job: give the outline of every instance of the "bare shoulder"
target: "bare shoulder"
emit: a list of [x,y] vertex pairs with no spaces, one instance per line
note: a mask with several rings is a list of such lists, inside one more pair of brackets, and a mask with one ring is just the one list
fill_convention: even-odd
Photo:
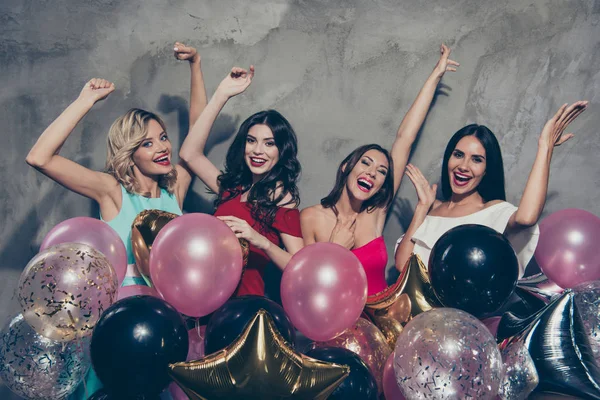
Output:
[[489,201],[484,204],[484,209],[486,209],[490,207],[494,206],[498,204],[505,203],[505,201],[500,199],[496,199],[498,200],[493,200]]
[[324,208],[319,204],[317,204],[303,209],[300,213],[300,215],[301,219],[308,220],[316,220],[322,217],[324,213]]

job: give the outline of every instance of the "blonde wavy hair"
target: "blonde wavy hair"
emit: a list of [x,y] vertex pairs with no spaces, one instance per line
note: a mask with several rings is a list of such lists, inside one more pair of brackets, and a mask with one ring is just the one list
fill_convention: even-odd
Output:
[[[115,121],[112,125],[109,131],[107,143],[107,151],[106,172],[114,176],[117,181],[124,186],[128,192],[147,196],[149,193],[141,193],[138,185],[135,179],[133,167],[134,167],[133,155],[146,137],[148,132],[148,125],[151,119],[157,121],[166,133],[166,128],[165,124],[159,116],[153,113],[140,109],[133,108]],[[160,187],[173,194],[177,176],[176,170],[174,167],[169,173],[161,176],[158,183]]]

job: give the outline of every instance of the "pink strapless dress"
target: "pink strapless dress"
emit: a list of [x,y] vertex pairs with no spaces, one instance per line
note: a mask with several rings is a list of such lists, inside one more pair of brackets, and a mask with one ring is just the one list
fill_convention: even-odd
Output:
[[387,252],[383,236],[381,236],[360,247],[351,250],[357,257],[361,263],[367,276],[368,288],[368,296],[373,295],[385,289],[387,285],[385,278],[385,274],[388,258]]

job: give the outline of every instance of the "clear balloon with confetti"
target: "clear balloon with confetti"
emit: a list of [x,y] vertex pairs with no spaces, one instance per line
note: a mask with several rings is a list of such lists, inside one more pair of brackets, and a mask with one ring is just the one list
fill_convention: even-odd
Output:
[[438,308],[420,314],[408,323],[399,337],[395,349],[394,368],[397,382],[405,397],[410,400],[415,399],[494,399],[498,393],[499,386],[504,375],[504,368],[500,352],[493,337],[485,325],[473,316],[463,311],[449,308]]
[[36,332],[45,337],[59,341],[68,341],[91,335],[93,328],[104,310],[117,300],[117,275],[105,256],[88,245],[76,243],[64,243],[49,248],[39,253],[28,263],[19,280],[17,294],[24,318]]
[[10,321],[0,332],[0,379],[16,394],[26,399],[61,399],[73,392],[82,380],[90,367],[89,344],[89,337],[70,342],[60,342],[49,339],[40,335],[29,326],[20,313]]

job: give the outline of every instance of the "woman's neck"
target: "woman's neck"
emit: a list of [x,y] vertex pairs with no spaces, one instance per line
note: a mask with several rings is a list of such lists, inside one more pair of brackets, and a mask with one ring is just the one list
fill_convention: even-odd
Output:
[[152,198],[156,198],[160,197],[161,190],[158,184],[159,177],[149,176],[144,174],[134,165],[134,177],[136,181],[139,192],[148,197]]
[[463,194],[459,194],[453,193],[448,203],[448,208],[450,209],[458,206],[471,205],[475,204],[480,205],[484,204],[484,201],[482,197],[476,190],[472,192]]
[[344,188],[341,195],[339,199],[336,203],[335,206],[339,214],[346,215],[350,215],[360,213],[362,208],[363,202],[352,197],[348,192],[347,188]]

